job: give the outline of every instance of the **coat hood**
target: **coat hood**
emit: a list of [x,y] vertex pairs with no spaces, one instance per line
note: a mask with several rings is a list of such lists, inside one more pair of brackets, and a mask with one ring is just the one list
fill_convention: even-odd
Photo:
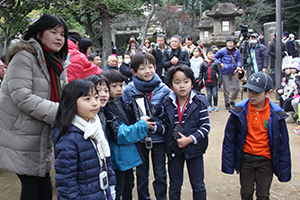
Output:
[[37,51],[36,48],[39,44],[35,39],[31,38],[30,39],[26,41],[21,38],[20,41],[15,43],[11,45],[10,46],[8,50],[8,56],[7,54],[8,63],[10,62],[14,55],[20,51],[24,50],[28,52],[34,54],[32,55],[37,55]]

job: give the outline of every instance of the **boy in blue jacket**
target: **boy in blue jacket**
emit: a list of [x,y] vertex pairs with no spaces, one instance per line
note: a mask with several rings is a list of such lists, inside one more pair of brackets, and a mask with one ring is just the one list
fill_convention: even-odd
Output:
[[[154,119],[156,123],[155,129],[148,132],[148,137],[151,137],[153,145],[151,149],[146,148],[146,144],[144,140],[138,143],[138,147],[142,154],[143,163],[136,168],[138,197],[140,199],[151,199],[148,186],[149,180],[149,153],[151,150],[151,155],[152,161],[155,180],[153,183],[155,194],[157,200],[166,200],[166,193],[167,187],[166,176],[167,178],[165,164],[166,160],[164,140],[164,129],[162,125],[162,121],[156,115]],[[131,64],[131,70],[133,74],[133,81],[128,84],[125,88],[122,97],[125,101],[131,102],[132,95],[147,94],[150,102],[152,106],[160,107],[164,99],[168,97],[170,93],[170,89],[164,84],[155,72],[156,67],[155,65],[156,61],[152,54],[145,52],[138,52],[133,56]]]
[[288,133],[285,121],[287,114],[276,104],[269,100],[269,97],[272,92],[272,78],[265,73],[261,72],[257,72],[250,76],[247,83],[243,87],[248,89],[248,98],[236,104],[232,110],[225,129],[225,135],[223,143],[222,164],[222,172],[232,174],[235,170],[240,173],[241,195],[242,199],[253,199],[254,187],[256,190],[256,195],[257,199],[269,199],[269,192],[273,176],[273,172],[278,178],[280,182],[288,182],[291,178],[291,163]]
[[111,153],[112,167],[116,174],[116,200],[121,200],[119,199],[127,200],[132,199],[132,190],[134,186],[134,182],[133,167],[140,165],[142,161],[137,148],[135,144],[146,136],[148,132],[148,128],[154,130],[155,122],[150,122],[148,117],[144,120],[140,120],[133,124],[128,111],[128,107],[123,100],[121,96],[123,92],[123,83],[125,79],[123,75],[118,71],[113,69],[102,71],[101,76],[107,78],[110,90],[110,100],[104,109],[106,119],[108,136]]

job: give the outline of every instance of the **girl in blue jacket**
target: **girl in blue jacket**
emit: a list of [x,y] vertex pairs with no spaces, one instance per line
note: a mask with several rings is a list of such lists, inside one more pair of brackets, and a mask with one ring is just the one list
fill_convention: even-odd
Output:
[[55,164],[56,176],[55,176],[58,188],[57,199],[82,199],[113,200],[111,194],[114,190],[115,180],[115,175],[111,167],[110,154],[110,149],[103,130],[101,122],[97,114],[100,108],[105,106],[109,98],[109,90],[107,82],[103,79],[97,89],[93,82],[86,80],[77,79],[69,83],[63,90],[60,104],[58,110],[55,123],[52,128],[51,133],[52,139],[55,146],[55,154],[56,160]]
[[195,82],[193,71],[188,66],[182,65],[170,67],[167,74],[171,89],[174,91],[163,103],[165,113],[163,117],[166,128],[166,135],[165,144],[169,160],[168,165],[169,179],[170,177],[169,196],[169,200],[179,200],[183,181],[183,171],[184,163],[186,162],[191,185],[193,189],[193,200],[202,200],[206,199],[206,192],[204,180],[204,174],[203,157],[208,145],[208,134],[210,130],[210,125],[207,107],[208,103],[204,94],[192,89]]

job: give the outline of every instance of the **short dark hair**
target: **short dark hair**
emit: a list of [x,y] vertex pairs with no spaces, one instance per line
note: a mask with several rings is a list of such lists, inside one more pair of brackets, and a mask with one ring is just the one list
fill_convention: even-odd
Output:
[[42,44],[40,40],[37,37],[37,33],[40,32],[40,36],[42,36],[45,30],[51,29],[56,27],[63,26],[64,30],[64,35],[65,41],[63,46],[58,53],[60,59],[61,59],[65,60],[68,54],[68,41],[67,43],[68,35],[68,28],[66,23],[63,18],[62,18],[58,16],[48,14],[44,14],[43,16],[34,23],[27,28],[29,29],[25,32],[24,36],[24,40],[30,40],[28,39],[33,38],[36,40],[41,44]]
[[105,71],[101,72],[101,76],[103,76],[108,80],[108,84],[119,82],[124,82],[125,80],[124,76],[118,71],[114,69],[111,69],[107,70],[103,70]]
[[105,83],[109,89],[109,82],[106,77],[99,75],[91,75],[87,77],[86,76],[85,80],[88,80],[93,82],[96,87],[98,84],[102,85],[100,84]]
[[188,36],[187,34],[186,39],[191,40],[193,40],[191,36],[189,34]]
[[90,61],[94,61],[95,57],[98,56],[100,57],[101,56],[97,53],[91,53],[88,57],[89,62]]
[[84,53],[85,55],[86,53],[88,48],[92,46],[93,44],[91,40],[85,37],[82,37],[81,41],[80,42],[80,52]]
[[126,58],[125,57],[125,55],[131,56],[130,55],[129,53],[125,53],[122,55],[122,59]]
[[172,82],[174,74],[178,71],[180,71],[184,73],[190,80],[191,78],[192,84],[193,86],[195,83],[194,73],[193,72],[191,68],[186,65],[182,64],[178,64],[173,66],[168,70],[166,74],[168,82],[167,84],[171,86],[172,87],[173,87]]
[[142,64],[148,62],[151,64],[153,64],[155,67],[156,62],[155,57],[151,54],[147,52],[138,52],[132,57],[131,62],[131,67],[136,73],[141,63]]
[[80,79],[76,79],[65,86],[62,92],[62,94],[55,121],[56,121],[56,126],[60,131],[60,137],[68,133],[68,130],[71,125],[76,113],[77,103],[77,99],[83,96],[87,96],[93,88],[96,92],[97,90],[93,82],[86,80]]
[[7,55],[2,55],[0,58],[0,59],[4,64],[8,64],[7,61]]
[[174,35],[170,38],[174,38],[172,37],[177,38],[178,38],[180,42],[182,42],[182,38],[178,35]]

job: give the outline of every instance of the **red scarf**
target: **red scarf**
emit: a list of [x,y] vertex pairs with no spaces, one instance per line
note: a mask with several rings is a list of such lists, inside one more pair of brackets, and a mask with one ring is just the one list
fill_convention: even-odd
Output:
[[42,48],[44,53],[46,64],[47,67],[50,74],[50,78],[51,92],[50,100],[54,102],[60,102],[61,93],[60,76],[63,70],[63,69],[62,65],[57,57],[51,53],[50,52],[47,48],[42,45],[41,46]]

